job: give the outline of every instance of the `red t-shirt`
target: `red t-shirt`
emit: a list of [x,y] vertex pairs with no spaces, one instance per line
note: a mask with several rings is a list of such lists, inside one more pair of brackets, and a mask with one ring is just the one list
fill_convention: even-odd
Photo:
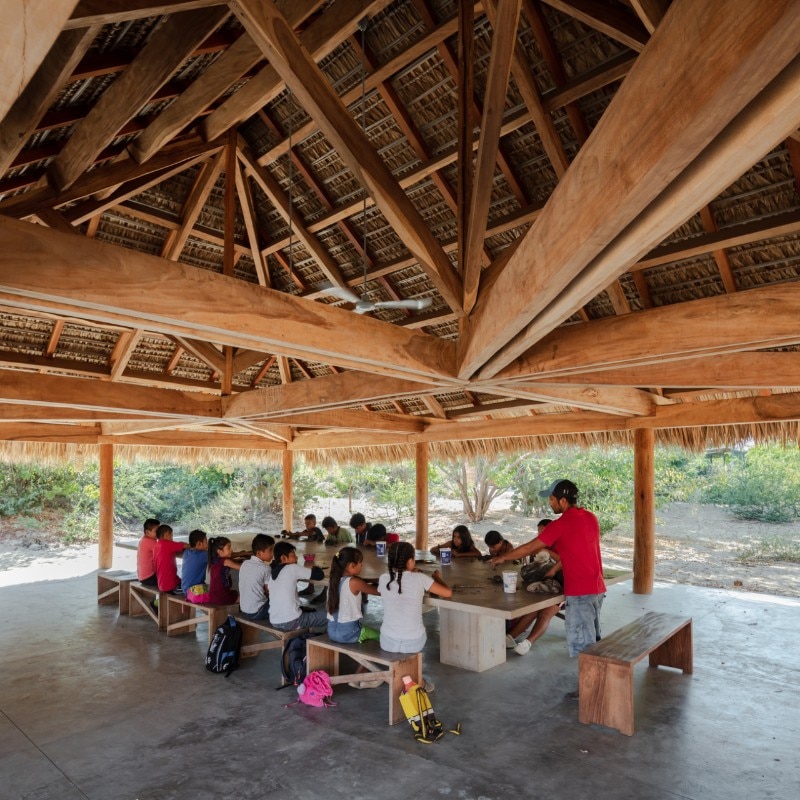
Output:
[[139,542],[137,552],[137,576],[140,581],[150,578],[156,572],[154,561],[154,551],[157,539],[142,536]]
[[158,539],[154,551],[154,558],[158,587],[160,591],[171,591],[180,585],[180,580],[178,576],[176,561],[176,556],[185,549],[187,544],[166,539]]
[[563,568],[565,595],[574,596],[601,594],[606,592],[600,550],[600,533],[597,518],[584,508],[570,507],[560,517],[545,528],[538,538],[559,555]]

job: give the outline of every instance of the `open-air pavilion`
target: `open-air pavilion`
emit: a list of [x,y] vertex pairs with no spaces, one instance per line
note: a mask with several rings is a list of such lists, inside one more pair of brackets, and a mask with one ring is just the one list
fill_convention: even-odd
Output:
[[[197,460],[262,459],[282,462],[289,510],[293,459],[416,458],[418,545],[427,538],[427,462],[434,457],[540,448],[562,440],[629,443],[636,453],[634,594],[610,593],[609,625],[628,620],[640,607],[714,610],[741,606],[726,595],[653,592],[653,450],[656,440],[695,446],[776,437],[795,442],[800,408],[798,273],[800,204],[800,2],[794,0],[257,0],[5,0],[0,72],[0,454],[4,458],[99,457],[101,469],[100,567],[112,565],[113,460],[141,455]],[[515,716],[534,679],[503,665],[502,709],[477,704],[470,713],[481,738],[446,746],[482,778],[463,786],[443,776],[432,754],[412,753],[430,763],[408,784],[399,753],[380,744],[353,717],[314,728],[296,716],[257,782],[228,796],[368,794],[376,760],[391,772],[386,798],[423,790],[493,797],[533,790],[539,772],[518,772],[521,760],[545,751],[546,790],[590,796],[684,797],[750,796],[774,759],[784,758],[770,796],[794,797],[799,776],[787,763],[796,749],[794,659],[767,646],[796,640],[796,611],[777,605],[764,613],[774,634],[743,650],[738,620],[698,647],[696,671],[719,677],[697,701],[664,706],[660,732],[635,737],[625,758],[612,748],[599,755],[591,729],[573,731],[575,711],[545,702],[516,735]],[[131,729],[127,710],[110,720],[103,701],[119,690],[109,675],[152,668],[160,685],[127,746],[102,752],[116,764],[143,740],[181,742],[186,752],[146,751],[159,786],[122,780],[117,793],[82,782],[17,784],[20,797],[181,797],[186,784],[163,777],[198,739],[169,698],[211,692],[206,681],[177,683],[170,667],[189,671],[198,642],[164,643],[97,608],[75,615],[81,583],[63,585],[63,604],[46,591],[46,615],[29,589],[5,589],[3,601],[24,606],[54,638],[72,631],[82,667],[64,665],[72,646],[49,639],[35,643],[32,666],[70,695],[86,675],[84,648],[92,643],[92,664],[110,674],[75,699],[99,708],[103,724],[87,732],[81,704],[63,718],[90,747]],[[309,766],[287,744],[308,740],[317,754],[341,734],[337,748],[358,758],[357,742],[370,744],[352,779],[343,760],[318,757],[341,778],[332,785],[286,781],[277,765]],[[44,731],[48,725],[15,652],[16,692]],[[487,680],[454,675],[462,708]],[[729,726],[733,741],[680,721],[686,717]],[[220,691],[213,716],[227,730],[231,724]],[[28,740],[57,766],[42,744],[63,738],[37,734]],[[720,664],[731,641],[736,680]],[[551,690],[570,678],[550,664]],[[765,715],[763,702],[765,690],[779,699]],[[198,757],[207,771],[215,754],[206,748]],[[706,759],[692,761],[691,745],[705,747]],[[208,749],[218,731],[209,728],[200,737]],[[254,766],[234,755],[239,776]],[[572,737],[547,749],[565,727]],[[650,774],[625,781],[645,763]],[[227,796],[220,783],[207,796]],[[508,737],[497,729],[511,717]]]

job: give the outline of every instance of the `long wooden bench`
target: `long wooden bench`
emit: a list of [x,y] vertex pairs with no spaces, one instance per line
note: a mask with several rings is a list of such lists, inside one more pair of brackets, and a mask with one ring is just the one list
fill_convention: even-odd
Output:
[[135,573],[111,572],[97,572],[97,601],[99,605],[118,605],[120,614],[125,615],[129,614],[130,592],[130,583],[138,581]]
[[[284,642],[296,636],[307,633],[309,629],[305,628],[292,631],[284,631],[270,627],[266,620],[250,620],[237,613],[234,618],[242,628],[242,644],[240,658],[256,657],[260,652],[271,649],[282,648]],[[266,634],[270,638],[265,641],[262,634]]]
[[[422,654],[395,653],[383,651],[377,641],[349,644],[333,642],[325,635],[307,639],[307,668],[309,672],[322,669],[331,676],[331,684],[336,684],[382,680],[389,684],[389,723],[393,725],[404,720],[405,716],[399,701],[399,697],[403,689],[402,677],[409,674],[418,685],[422,680]],[[340,655],[345,655],[369,671],[362,673],[340,674]]]
[[166,594],[166,609],[165,628],[169,637],[195,631],[197,626],[204,623],[208,623],[208,641],[210,645],[217,627],[224,622],[228,615],[235,615],[238,611],[238,604],[224,605],[197,604],[189,601],[184,596]]
[[[131,582],[128,587],[129,595],[129,615],[133,617],[146,615],[155,623],[159,630],[165,629],[167,616],[166,605],[166,598],[168,593],[160,592],[157,587],[147,586],[137,582]],[[156,609],[150,604],[158,600]]]
[[692,618],[654,612],[648,612],[644,616],[625,626],[583,651],[579,656],[579,722],[590,724],[595,723],[618,729],[624,735],[634,734],[634,711],[633,666],[648,655],[650,667],[663,666],[674,667],[690,674],[693,669]]

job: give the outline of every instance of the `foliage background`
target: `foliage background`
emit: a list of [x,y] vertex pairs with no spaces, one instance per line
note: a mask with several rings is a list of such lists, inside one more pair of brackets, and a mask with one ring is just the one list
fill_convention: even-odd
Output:
[[[580,487],[580,503],[595,512],[605,534],[632,516],[633,454],[629,448],[559,448],[541,453],[524,453],[488,461],[484,459],[430,465],[430,497],[461,501],[466,520],[479,521],[491,512],[491,504],[499,497],[509,497],[512,510],[530,518],[550,515],[547,503],[537,493],[556,479],[567,477]],[[139,530],[142,520],[153,515],[178,528],[206,527],[213,530],[243,528],[268,513],[281,512],[281,468],[206,466],[196,468],[141,462],[115,465],[115,527],[125,530]],[[716,451],[698,455],[673,448],[657,448],[655,461],[657,505],[678,501],[716,504],[727,507],[737,518],[777,523],[800,519],[800,459],[797,448],[761,445],[738,451]],[[66,542],[89,541],[98,536],[98,466],[90,464],[79,469],[69,466],[6,465],[0,473],[0,518],[14,518],[18,526],[38,527],[46,516],[50,526],[56,519]],[[311,467],[296,463],[294,478],[295,519],[300,519],[305,508],[326,498],[350,497],[355,507],[366,504],[378,511],[376,517],[401,532],[413,519],[415,499],[415,469],[411,462],[362,466]],[[773,552],[783,553],[777,542]]]

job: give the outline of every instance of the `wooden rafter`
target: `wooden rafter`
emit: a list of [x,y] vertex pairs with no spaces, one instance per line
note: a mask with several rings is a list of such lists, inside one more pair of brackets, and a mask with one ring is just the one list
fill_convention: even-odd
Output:
[[[70,237],[65,245],[65,235],[40,226],[0,217],[0,302],[80,315],[97,321],[139,326],[170,335],[209,340],[217,344],[266,351],[358,368],[368,366],[380,372],[449,383],[455,367],[455,344],[335,308],[308,302],[258,286],[80,237]],[[353,340],[361,342],[357,353],[353,351]]]
[[61,191],[70,187],[94,161],[97,154],[110,142],[120,129],[151,97],[203,40],[227,15],[227,8],[212,7],[172,15],[154,32],[141,52],[131,64],[103,94],[86,117],[76,128],[49,169],[49,174],[54,185]]
[[[771,6],[769,15],[750,0],[739,0],[723,19],[709,10],[701,15],[690,1],[677,0],[627,80],[613,100],[600,124],[578,155],[543,212],[485,298],[476,307],[465,332],[461,377],[472,375],[492,358],[492,364],[481,371],[482,376],[494,374],[568,317],[618,275],[649,246],[662,239],[686,217],[686,213],[706,202],[796,126],[800,84],[795,75],[781,74],[800,46],[800,15],[794,2]],[[664,78],[663,65],[666,51],[676,65],[655,96],[650,81],[653,69]],[[715,36],[719,44],[708,64],[697,64],[709,36]],[[500,318],[495,312],[495,296],[508,297],[511,304]],[[697,125],[684,126],[680,122],[695,104]],[[717,145],[701,159],[693,161],[712,141]],[[624,164],[606,156],[613,152],[624,153]],[[762,89],[775,78],[772,92]],[[597,163],[605,164],[604,174],[598,174]],[[755,97],[744,113],[735,117]]]
[[314,61],[300,45],[283,17],[276,8],[246,0],[240,0],[233,10],[262,49],[272,65],[309,113],[315,116],[326,136],[336,148],[341,158],[371,194],[386,218],[419,262],[450,307],[457,312],[462,308],[462,301],[460,281],[448,259],[407,196],[399,187],[383,161],[373,149],[368,139],[360,130]]
[[498,0],[496,13],[494,8],[495,0],[486,0],[494,30],[489,71],[490,81],[487,87],[485,100],[486,112],[481,122],[480,135],[466,229],[463,233],[466,261],[462,266],[464,289],[463,305],[465,313],[469,313],[475,304],[480,276],[483,249],[497,156],[503,114],[512,60],[514,55],[521,0]]

